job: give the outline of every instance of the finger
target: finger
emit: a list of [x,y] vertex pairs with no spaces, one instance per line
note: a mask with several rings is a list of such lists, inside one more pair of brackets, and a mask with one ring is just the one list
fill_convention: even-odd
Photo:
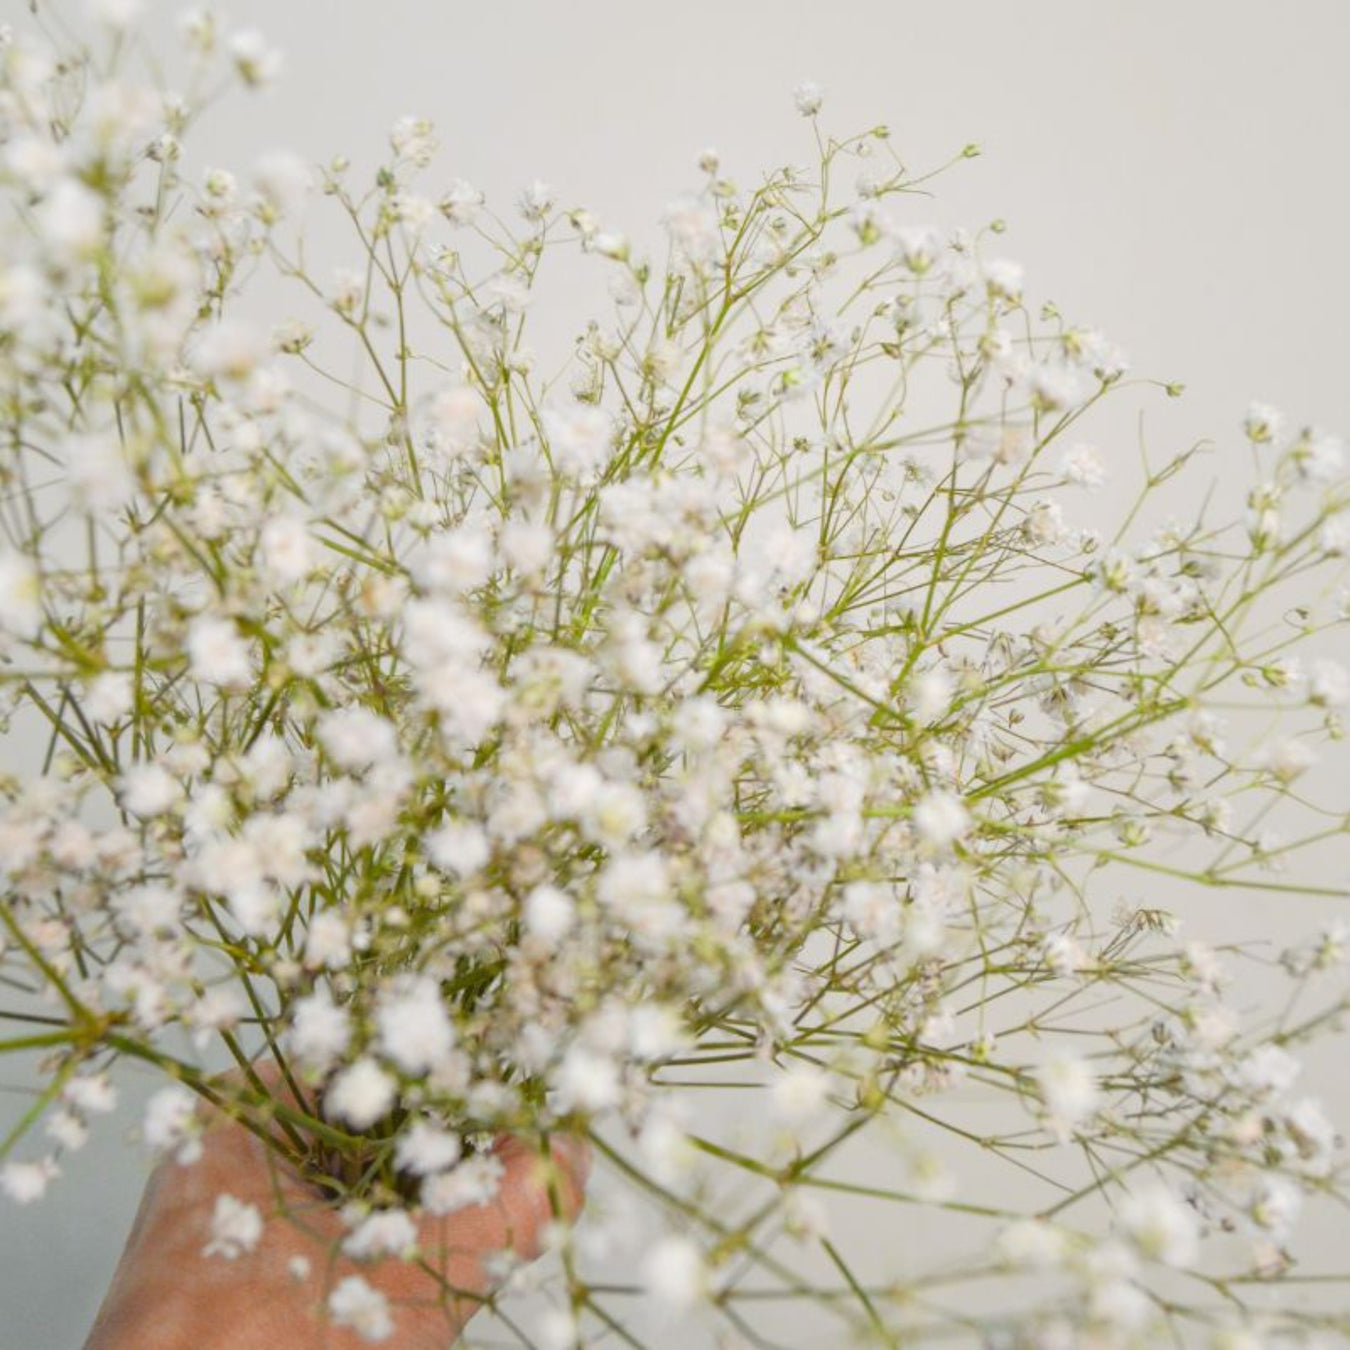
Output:
[[[288,1132],[278,1121],[277,1106],[311,1117],[315,1111],[315,1104],[306,1098],[302,1089],[293,1077],[288,1077],[274,1059],[266,1058],[251,1063],[246,1071],[242,1068],[234,1068],[215,1077],[211,1084],[220,1100],[219,1106],[204,1101],[200,1108],[204,1131],[209,1131],[221,1128],[241,1117],[246,1117],[278,1139]],[[304,1135],[303,1126],[298,1126],[299,1134]]]
[[523,1260],[531,1260],[540,1254],[546,1229],[552,1222],[573,1223],[581,1210],[590,1154],[584,1140],[556,1135],[547,1154],[541,1151],[540,1143],[529,1143],[515,1136],[501,1136],[493,1143],[492,1156],[501,1169],[495,1195],[485,1203],[464,1207],[444,1216],[424,1215],[419,1225],[423,1252],[438,1254],[445,1269],[480,1262],[492,1253],[508,1252]]
[[590,1176],[593,1162],[593,1150],[586,1136],[574,1133],[563,1133],[550,1136],[550,1147],[568,1185],[564,1220],[571,1223],[578,1217],[584,1204],[586,1186]]

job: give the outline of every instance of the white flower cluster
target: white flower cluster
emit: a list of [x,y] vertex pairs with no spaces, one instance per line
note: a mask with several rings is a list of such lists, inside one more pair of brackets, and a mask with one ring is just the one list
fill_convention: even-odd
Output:
[[[38,1198],[111,1098],[108,1064],[131,1054],[175,1079],[149,1100],[141,1135],[153,1151],[189,1165],[203,1148],[195,1105],[212,1051],[279,1060],[288,1086],[271,1104],[245,1078],[232,1092],[290,1162],[351,1181],[342,1251],[357,1261],[416,1256],[411,1204],[437,1216],[495,1202],[505,1175],[489,1134],[599,1130],[631,1183],[680,1219],[653,1239],[634,1281],[671,1307],[736,1326],[754,1315],[756,1278],[790,1297],[817,1289],[773,1244],[825,1244],[840,1286],[817,1302],[836,1344],[894,1324],[907,1344],[921,1299],[879,1310],[828,1233],[828,1161],[871,1120],[893,1126],[904,1158],[873,1194],[1005,1222],[993,1250],[1009,1266],[1070,1273],[1074,1294],[1036,1334],[1089,1326],[1094,1347],[1144,1343],[1166,1320],[1143,1290],[1158,1266],[1191,1269],[1216,1226],[1246,1233],[1253,1279],[1274,1271],[1305,1191],[1333,1186],[1337,1138],[1314,1097],[1293,1096],[1294,1046],[1328,1019],[1282,1028],[1278,1045],[1245,1035],[1219,960],[1144,902],[1106,917],[1093,876],[1108,866],[1126,887],[1158,870],[1233,885],[1286,850],[1233,824],[1293,798],[1350,697],[1345,666],[1324,658],[1302,670],[1251,616],[1277,596],[1315,634],[1316,571],[1343,557],[1347,497],[1340,443],[1254,404],[1244,424],[1261,476],[1237,529],[1173,524],[1107,546],[1070,520],[1076,494],[1124,471],[1108,448],[1062,440],[1126,366],[1098,331],[1061,324],[1034,333],[1020,267],[910,219],[909,181],[883,130],[826,144],[820,177],[786,169],[745,195],[704,155],[705,187],[669,206],[664,268],[536,181],[519,198],[528,236],[475,252],[482,194],[456,179],[436,197],[418,189],[437,147],[428,121],[401,118],[371,193],[273,151],[242,175],[191,163],[183,109],[86,55],[73,111],[69,70],[27,37],[0,47],[0,468],[10,504],[0,516],[0,713],[47,738],[32,775],[0,781],[0,976],[44,1001],[21,1048],[47,1052],[46,1153],[4,1161],[0,1190],[22,1204]],[[1054,1225],[962,1201],[936,1142],[956,1087],[1010,1102],[1018,1118],[981,1156],[1073,1144]],[[580,334],[566,385],[539,381],[523,337],[537,278],[571,230],[585,266],[606,269],[614,315]],[[318,182],[358,228],[353,265],[316,279],[283,231]],[[194,63],[224,62],[249,87],[280,73],[267,42],[196,16],[183,29]],[[1212,705],[1253,687],[1301,721],[1257,750],[1229,753]],[[730,1071],[765,1104],[733,1138],[681,1104]],[[354,1275],[327,1298],[332,1321],[374,1341],[392,1334],[387,1299]],[[206,1253],[236,1259],[260,1244],[262,1216],[227,1194],[217,1203]],[[260,268],[297,309],[271,336],[234,315],[239,293]],[[600,1290],[551,1315],[548,1337],[569,1346],[612,1317]],[[905,403],[927,381],[960,397],[947,426],[914,435]],[[565,1245],[574,1295],[607,1259],[601,1231]],[[855,202],[819,206],[826,169],[866,160]],[[718,1201],[746,1176],[774,1191],[743,1223]],[[421,362],[404,316],[421,304],[445,347]],[[114,34],[134,22],[134,4],[102,2],[99,21]],[[1341,959],[1329,940],[1296,966],[1310,980]],[[1066,1017],[1108,987],[1124,1011]],[[351,338],[354,363],[321,355],[333,333]],[[795,104],[815,120],[822,91],[804,83]],[[352,388],[324,404],[312,372]],[[972,1279],[986,1262],[987,1231],[970,1243]],[[1177,841],[1212,850],[1191,872]],[[1150,1187],[1116,1181],[1148,1160]]]

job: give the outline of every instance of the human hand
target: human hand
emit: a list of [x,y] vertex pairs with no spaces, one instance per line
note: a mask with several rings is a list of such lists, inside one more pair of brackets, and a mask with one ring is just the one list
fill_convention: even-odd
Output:
[[[191,1164],[163,1161],[149,1178],[134,1226],[84,1350],[356,1350],[371,1343],[351,1328],[336,1325],[326,1311],[328,1295],[346,1278],[356,1275],[388,1300],[394,1330],[383,1343],[392,1350],[447,1350],[494,1287],[487,1259],[505,1250],[526,1261],[539,1256],[544,1227],[555,1218],[571,1222],[581,1210],[590,1154],[583,1140],[558,1134],[551,1139],[552,1165],[520,1139],[501,1135],[492,1150],[504,1170],[495,1199],[442,1216],[414,1212],[420,1260],[353,1261],[338,1250],[347,1229],[336,1207],[275,1156],[252,1132],[217,1110],[206,1113],[201,1157]],[[255,1248],[229,1259],[206,1254],[217,1197],[223,1193],[257,1208],[265,1222]]]

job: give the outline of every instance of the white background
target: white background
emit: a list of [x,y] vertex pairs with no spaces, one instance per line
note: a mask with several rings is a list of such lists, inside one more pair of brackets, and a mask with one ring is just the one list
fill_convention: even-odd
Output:
[[[1183,401],[1148,400],[1147,435],[1160,454],[1205,436],[1247,473],[1238,424],[1251,397],[1278,404],[1292,419],[1350,433],[1346,141],[1350,126],[1350,8],[1341,0],[1136,0],[1125,6],[1066,0],[927,2],[876,0],[827,6],[816,0],[692,0],[661,6],[625,0],[466,4],[451,0],[233,0],[228,19],[260,27],[286,51],[287,73],[272,93],[235,97],[209,119],[193,158],[244,170],[259,151],[285,146],[324,161],[340,151],[369,173],[395,117],[415,111],[436,121],[444,147],[428,189],[455,175],[473,180],[505,214],[524,183],[537,176],[556,186],[562,205],[587,205],[610,227],[651,239],[664,205],[699,182],[696,153],[717,146],[727,174],[747,186],[774,164],[812,159],[808,130],[791,106],[791,88],[807,75],[827,87],[824,127],[840,135],[887,122],[900,157],[914,167],[935,166],[975,140],[985,153],[944,176],[931,209],[915,202],[913,223],[1008,221],[1002,251],[1026,264],[1029,299],[1054,300],[1071,319],[1099,326],[1126,349],[1136,373],[1187,384]],[[132,1216],[144,1169],[124,1137],[135,1122],[129,1101],[37,1210],[0,1212],[0,1350],[58,1350],[81,1343]],[[1265,901],[1250,895],[1195,900],[1197,930],[1220,936],[1235,905],[1242,932],[1310,928],[1333,912],[1334,901]],[[156,44],[170,44],[172,5],[159,6],[145,27]],[[1327,1073],[1315,1086],[1345,1120],[1350,1097]],[[28,5],[0,0],[0,15],[22,27]],[[1132,419],[1108,454],[1133,458]],[[0,1094],[0,1125],[17,1114],[23,1098]],[[21,1089],[19,1069],[0,1064],[0,1084]],[[1343,848],[1332,862],[1342,883],[1350,870]]]

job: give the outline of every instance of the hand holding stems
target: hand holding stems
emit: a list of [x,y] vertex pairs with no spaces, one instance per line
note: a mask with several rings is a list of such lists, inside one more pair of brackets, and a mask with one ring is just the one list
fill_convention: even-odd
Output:
[[[356,1275],[387,1299],[394,1330],[382,1343],[392,1350],[446,1350],[494,1289],[488,1258],[505,1250],[526,1261],[539,1256],[545,1227],[556,1218],[569,1223],[581,1210],[590,1159],[586,1142],[574,1136],[554,1135],[550,1141],[552,1165],[522,1139],[500,1135],[492,1149],[503,1170],[495,1199],[442,1216],[416,1212],[418,1259],[407,1261],[394,1257],[358,1262],[340,1253],[347,1229],[336,1206],[275,1157],[253,1132],[214,1108],[204,1122],[201,1157],[191,1164],[163,1161],[151,1175],[126,1246],[84,1350],[354,1350],[371,1344],[354,1329],[337,1325],[327,1311],[327,1297],[344,1279]],[[205,1255],[217,1198],[223,1193],[256,1207],[265,1221],[257,1246],[232,1258]]]

